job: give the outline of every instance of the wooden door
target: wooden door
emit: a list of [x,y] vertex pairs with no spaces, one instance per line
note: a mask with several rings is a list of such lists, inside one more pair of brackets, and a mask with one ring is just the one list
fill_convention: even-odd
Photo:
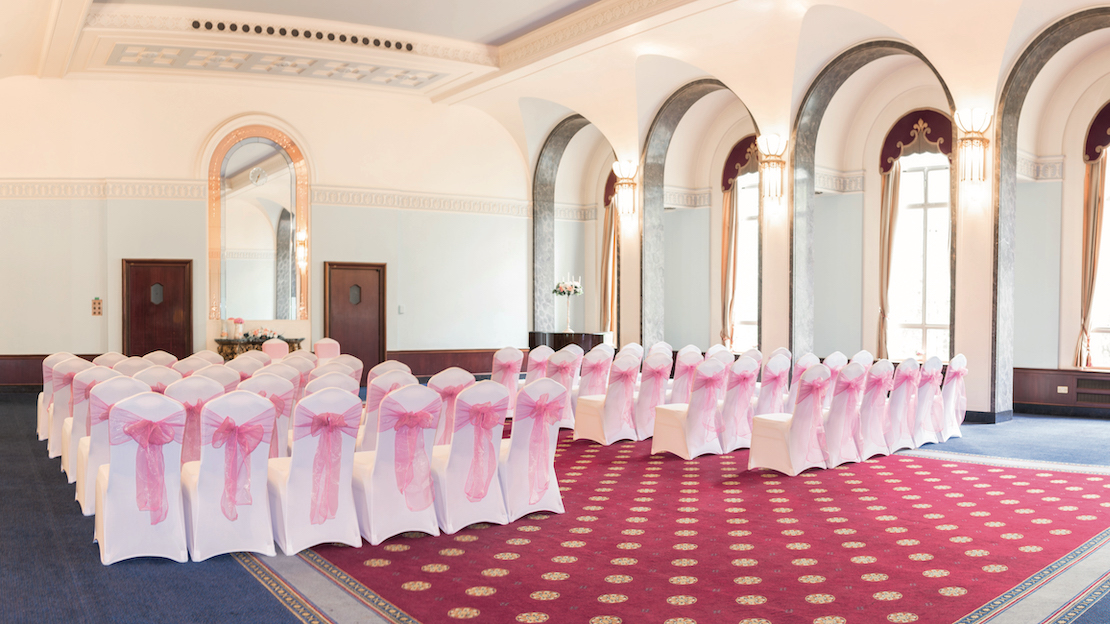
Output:
[[192,260],[141,260],[123,259],[123,352],[128,355],[141,355],[161,349],[183,359],[193,352],[192,303]]
[[370,368],[386,359],[385,319],[386,285],[386,264],[324,262],[324,269],[324,335],[339,342],[342,352],[358,357],[364,363],[364,375]]

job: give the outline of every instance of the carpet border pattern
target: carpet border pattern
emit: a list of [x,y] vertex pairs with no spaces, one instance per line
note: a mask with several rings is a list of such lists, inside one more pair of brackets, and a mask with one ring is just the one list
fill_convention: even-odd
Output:
[[931,459],[955,461],[993,466],[1032,469],[1042,469],[1079,474],[1110,475],[1110,466],[1022,459],[946,451],[916,449],[899,451],[894,455]]
[[1043,621],[1055,624],[1069,624],[1076,621],[1085,614],[1087,610],[1110,592],[1110,570],[1077,593],[1073,599],[1063,605]]
[[339,568],[310,549],[306,549],[297,555],[368,607],[390,622],[397,624],[420,624],[420,622]]
[[307,624],[334,624],[334,620],[327,616],[308,600],[304,595],[278,575],[273,572],[267,565],[251,553],[237,552],[231,554],[236,561],[241,564],[246,571],[261,584],[291,612],[301,621]]

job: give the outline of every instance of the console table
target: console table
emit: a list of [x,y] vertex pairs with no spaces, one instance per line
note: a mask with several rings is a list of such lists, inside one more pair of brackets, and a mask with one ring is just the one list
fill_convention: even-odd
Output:
[[[230,360],[243,353],[250,350],[261,350],[262,345],[267,339],[250,339],[246,338],[238,339],[218,338],[214,340],[217,344],[218,352],[226,361]],[[300,349],[300,345],[304,338],[280,338],[288,344],[291,352]]]
[[538,332],[529,332],[529,348],[532,349],[541,345],[545,345],[556,351],[569,344],[578,344],[585,352],[604,342],[604,334],[582,333]]

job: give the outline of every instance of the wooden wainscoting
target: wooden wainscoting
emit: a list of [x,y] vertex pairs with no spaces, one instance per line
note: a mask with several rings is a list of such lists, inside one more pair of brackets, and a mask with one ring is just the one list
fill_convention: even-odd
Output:
[[[421,377],[433,375],[449,367],[456,366],[468,371],[476,375],[489,375],[492,371],[492,362],[493,356],[497,349],[477,349],[473,350],[423,350],[387,351],[387,358],[405,363],[411,368],[414,376]],[[527,360],[527,350],[522,349],[525,353],[525,362],[522,370],[526,370]]]
[[[48,355],[0,355],[0,386],[36,386],[40,391],[42,386],[42,362]],[[81,354],[77,356],[91,361],[96,355]]]
[[1110,417],[1110,372],[1075,370],[1014,368],[1014,411],[1062,415]]

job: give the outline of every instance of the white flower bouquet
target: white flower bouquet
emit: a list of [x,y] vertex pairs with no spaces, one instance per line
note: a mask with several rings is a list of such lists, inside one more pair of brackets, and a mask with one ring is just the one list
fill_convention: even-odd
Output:
[[552,293],[557,296],[570,296],[583,294],[583,290],[580,281],[567,279],[567,280],[558,282],[553,289]]

